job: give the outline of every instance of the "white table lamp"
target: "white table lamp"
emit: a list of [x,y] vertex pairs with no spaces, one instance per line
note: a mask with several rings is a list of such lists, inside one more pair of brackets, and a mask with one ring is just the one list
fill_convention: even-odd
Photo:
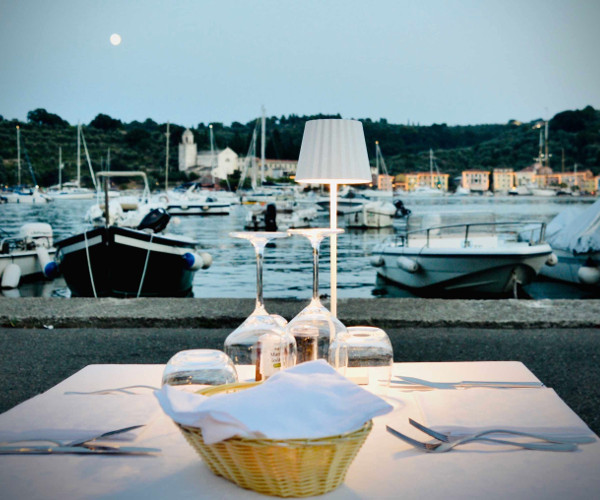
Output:
[[[355,120],[333,119],[320,119],[306,122],[297,168],[295,180],[302,183],[330,184],[330,225],[331,229],[337,229],[337,185],[342,184],[353,184],[368,183],[372,181],[368,156],[362,123]],[[337,317],[337,235],[331,235],[331,313]]]

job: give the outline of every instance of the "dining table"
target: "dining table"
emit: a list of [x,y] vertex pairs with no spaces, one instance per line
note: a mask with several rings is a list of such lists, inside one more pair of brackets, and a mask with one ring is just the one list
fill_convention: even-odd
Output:
[[[325,499],[380,499],[384,498],[427,499],[479,498],[492,499],[591,499],[600,496],[600,440],[552,389],[544,386],[497,388],[421,388],[402,382],[402,377],[441,382],[464,381],[541,382],[523,363],[516,361],[479,361],[475,362],[442,362],[394,363],[390,387],[365,387],[384,398],[394,409],[373,419],[373,429],[351,465],[341,486],[321,496]],[[146,455],[80,455],[28,454],[0,455],[0,499],[118,499],[259,498],[265,495],[246,489],[213,474],[186,440],[174,422],[163,411],[151,388],[138,388],[135,393],[73,394],[136,385],[160,387],[164,365],[93,364],[87,366],[48,390],[0,414],[0,440],[7,441],[6,436],[48,432],[59,425],[81,429],[121,424],[141,425],[127,445],[161,449],[157,453]],[[426,453],[395,437],[385,429],[389,426],[419,441],[433,439],[409,424],[409,418],[425,423],[449,424],[513,422],[521,416],[529,422],[541,422],[545,430],[574,428],[595,438],[594,442],[579,445],[575,451],[536,451],[495,443],[478,442],[458,447],[446,453]],[[239,369],[239,380],[251,379],[252,373]]]

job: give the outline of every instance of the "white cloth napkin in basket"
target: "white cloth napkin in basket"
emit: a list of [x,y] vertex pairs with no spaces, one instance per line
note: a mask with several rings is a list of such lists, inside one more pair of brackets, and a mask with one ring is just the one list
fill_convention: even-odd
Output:
[[323,360],[304,363],[278,373],[263,383],[255,387],[228,394],[219,394],[209,397],[183,392],[170,386],[165,386],[155,394],[166,414],[180,424],[201,428],[205,443],[212,444],[234,436],[276,439],[311,439],[337,435],[356,430],[373,417],[392,411],[392,406],[379,397],[358,386],[339,374]]
[[594,435],[589,428],[558,396],[552,388],[518,389],[505,389],[474,388],[466,390],[442,390],[413,394],[422,412],[423,424],[441,432],[449,432],[456,436],[493,428],[498,428],[528,432],[535,432],[565,436],[574,435]]

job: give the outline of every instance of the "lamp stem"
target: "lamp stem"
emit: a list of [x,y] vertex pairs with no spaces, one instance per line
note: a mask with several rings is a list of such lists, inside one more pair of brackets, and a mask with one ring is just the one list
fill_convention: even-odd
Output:
[[[332,234],[330,241],[330,280],[331,302],[331,312],[334,317],[337,317],[337,234]],[[330,229],[337,229],[337,183],[333,182],[330,185]]]

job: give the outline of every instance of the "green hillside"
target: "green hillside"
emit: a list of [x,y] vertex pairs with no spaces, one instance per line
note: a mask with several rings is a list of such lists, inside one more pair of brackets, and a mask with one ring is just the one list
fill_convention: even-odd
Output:
[[[538,154],[539,142],[539,120],[523,123],[513,120],[506,124],[491,124],[464,126],[449,126],[442,124],[427,126],[390,124],[385,120],[362,119],[371,161],[375,159],[375,141],[379,141],[388,169],[392,174],[428,170],[429,148],[434,150],[439,170],[456,177],[464,169],[491,169],[497,167],[507,167],[519,170],[531,164]],[[70,124],[58,116],[42,109],[30,111],[26,124],[0,116],[0,183],[13,186],[17,181],[17,152],[16,127],[20,126],[22,167],[21,176],[23,184],[32,184],[28,160],[40,186],[49,186],[58,182],[58,151],[61,146],[64,165],[63,182],[76,176],[76,124]],[[88,124],[82,126],[94,171],[107,169],[110,148],[110,170],[145,170],[153,186],[164,183],[166,145],[165,140],[166,124],[159,124],[150,119],[125,123],[101,113]],[[552,168],[557,171],[564,169],[592,170],[596,175],[600,174],[600,111],[589,106],[581,110],[563,111],[549,121],[549,147]],[[290,116],[267,118],[266,157],[282,159],[297,159],[305,123],[308,119],[341,117],[325,115],[309,116]],[[230,127],[219,123],[213,124],[217,148],[231,147],[242,158],[246,156],[256,122],[245,123],[233,122]],[[188,180],[185,175],[177,171],[179,142],[185,127],[171,123],[170,132],[169,177],[172,183]],[[209,126],[201,123],[192,130],[199,150],[209,149]],[[85,186],[92,183],[82,147],[82,179]]]

